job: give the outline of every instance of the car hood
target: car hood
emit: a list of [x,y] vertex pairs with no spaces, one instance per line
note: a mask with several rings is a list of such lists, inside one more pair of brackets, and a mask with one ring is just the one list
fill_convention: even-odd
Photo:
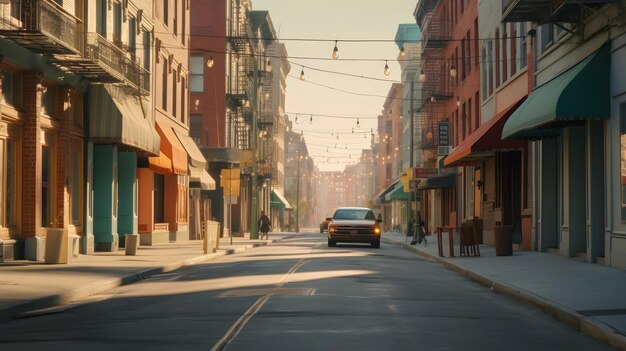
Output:
[[348,220],[339,219],[331,221],[332,224],[337,225],[373,225],[377,223],[375,220]]

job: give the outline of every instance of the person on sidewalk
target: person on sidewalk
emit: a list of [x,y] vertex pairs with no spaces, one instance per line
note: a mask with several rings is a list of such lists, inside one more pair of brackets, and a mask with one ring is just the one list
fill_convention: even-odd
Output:
[[265,211],[261,211],[261,215],[259,219],[259,226],[261,234],[260,239],[263,239],[263,236],[265,236],[265,239],[268,239],[268,233],[270,230],[270,226],[271,222],[269,217],[263,212]]

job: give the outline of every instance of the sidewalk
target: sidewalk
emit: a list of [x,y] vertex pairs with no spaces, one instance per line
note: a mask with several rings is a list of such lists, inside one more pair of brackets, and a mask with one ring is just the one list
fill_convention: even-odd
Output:
[[513,256],[496,256],[494,246],[480,245],[480,257],[458,257],[461,248],[455,244],[455,258],[448,257],[449,249],[445,233],[443,252],[446,257],[439,257],[436,236],[428,236],[428,245],[409,246],[411,240],[403,233],[384,233],[382,241],[400,245],[422,256],[441,263],[448,268],[484,285],[501,294],[507,295],[532,305],[585,333],[626,351],[626,271],[598,264],[592,264],[552,254],[533,251],[514,251]]
[[99,252],[92,255],[81,255],[67,264],[48,265],[42,262],[20,261],[0,263],[0,322],[10,319],[27,312],[65,304],[103,291],[188,265],[247,250],[257,246],[279,241],[292,234],[286,233],[270,233],[269,240],[251,240],[247,238],[234,238],[231,246],[229,238],[221,238],[218,253],[204,255],[202,241],[192,241],[155,246],[140,246],[136,256],[126,256],[123,249],[117,252]]

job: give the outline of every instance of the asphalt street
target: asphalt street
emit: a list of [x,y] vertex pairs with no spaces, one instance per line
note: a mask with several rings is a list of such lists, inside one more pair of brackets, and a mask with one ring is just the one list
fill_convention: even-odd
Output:
[[540,311],[503,296],[398,246],[383,243],[379,250],[366,245],[341,245],[328,249],[324,234],[306,233],[281,242],[184,268],[98,294],[75,304],[30,315],[0,324],[0,350],[213,350],[560,350],[609,350],[608,346],[572,329]]

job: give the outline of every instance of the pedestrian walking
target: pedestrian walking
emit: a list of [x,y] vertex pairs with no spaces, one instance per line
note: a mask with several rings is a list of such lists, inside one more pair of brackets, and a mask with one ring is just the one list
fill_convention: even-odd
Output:
[[269,217],[263,212],[265,211],[261,211],[261,215],[259,219],[259,226],[261,234],[261,238],[262,240],[264,235],[266,240],[267,238],[268,240],[268,233],[270,230],[271,221]]

